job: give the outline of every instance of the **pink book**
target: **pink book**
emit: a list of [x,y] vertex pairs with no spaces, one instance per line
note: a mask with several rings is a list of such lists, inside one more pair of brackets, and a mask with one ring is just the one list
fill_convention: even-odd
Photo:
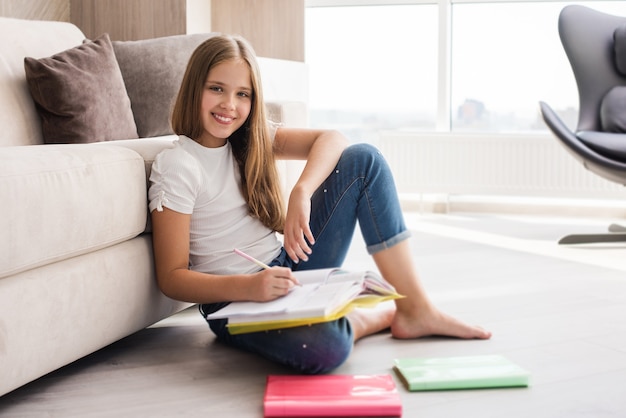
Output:
[[394,381],[389,373],[382,375],[268,375],[264,401],[264,417],[301,417],[350,416],[369,417],[374,416],[383,417],[399,417],[402,413],[401,400]]

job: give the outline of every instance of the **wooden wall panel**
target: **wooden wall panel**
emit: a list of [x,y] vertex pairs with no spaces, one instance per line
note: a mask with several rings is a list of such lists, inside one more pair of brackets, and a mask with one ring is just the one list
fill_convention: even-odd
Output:
[[94,38],[108,32],[112,40],[138,40],[186,33],[186,0],[70,0],[70,21],[78,26],[88,38]]
[[241,35],[251,42],[256,52],[260,56],[304,62],[304,0],[212,0],[211,7],[211,27],[212,31]]
[[39,20],[49,20],[70,22],[70,0],[0,0],[0,16],[24,19]]
[[[95,38],[106,32],[115,40],[135,40],[188,33],[187,0],[0,0],[0,16],[30,19],[68,21],[77,25],[89,39]],[[203,7],[210,16],[211,23],[206,25],[207,30],[229,33],[240,34],[251,42],[259,56],[304,62],[304,0],[193,0],[210,2],[210,7]]]

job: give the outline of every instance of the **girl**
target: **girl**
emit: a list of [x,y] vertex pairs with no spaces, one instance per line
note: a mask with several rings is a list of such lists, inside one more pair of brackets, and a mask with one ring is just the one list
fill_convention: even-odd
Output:
[[[149,194],[157,278],[161,291],[171,298],[200,304],[200,311],[205,316],[232,301],[269,301],[285,294],[297,283],[291,271],[340,266],[345,258],[357,220],[370,253],[383,277],[406,297],[397,301],[392,309],[358,310],[336,321],[275,331],[230,335],[225,320],[209,320],[209,326],[221,341],[289,366],[302,373],[321,373],[330,371],[344,362],[356,341],[365,336],[390,328],[392,337],[406,339],[435,334],[470,339],[488,339],[492,335],[481,328],[465,324],[439,311],[429,300],[412,263],[405,225],[390,170],[380,153],[372,146],[360,144],[347,147],[347,140],[335,131],[277,128],[267,122],[258,67],[252,47],[241,37],[218,35],[207,40],[197,48],[190,58],[172,114],[172,126],[179,138],[174,147],[160,152],[153,164]],[[306,164],[289,197],[285,212],[275,159],[304,159]],[[236,247],[271,266],[263,270],[232,252]],[[277,233],[283,233],[283,244],[278,240]]]

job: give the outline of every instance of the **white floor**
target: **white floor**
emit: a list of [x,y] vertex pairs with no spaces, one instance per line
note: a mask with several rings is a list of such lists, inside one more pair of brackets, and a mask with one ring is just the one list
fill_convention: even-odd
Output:
[[[347,362],[334,372],[339,374],[390,373],[393,358],[413,356],[452,356],[478,354],[502,354],[532,372],[530,388],[426,392],[407,392],[397,380],[406,417],[626,417],[626,243],[564,247],[555,243],[561,236],[573,232],[603,232],[612,219],[588,220],[476,214],[422,215],[407,213],[407,224],[413,232],[411,242],[420,274],[433,299],[445,311],[494,331],[490,341],[464,341],[436,337],[410,341],[392,340],[386,332],[359,341]],[[172,417],[177,416],[262,417],[262,399],[266,374],[289,372],[248,354],[234,351],[215,342],[200,315],[190,309],[0,398],[0,416],[15,417]],[[359,237],[355,237],[355,246],[346,264],[346,268],[373,268]]]

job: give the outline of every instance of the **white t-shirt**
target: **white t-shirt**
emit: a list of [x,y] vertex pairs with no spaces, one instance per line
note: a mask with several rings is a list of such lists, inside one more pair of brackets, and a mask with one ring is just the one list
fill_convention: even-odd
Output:
[[248,208],[240,191],[240,179],[239,170],[229,142],[221,148],[208,148],[185,136],[180,136],[173,148],[161,151],[154,160],[150,177],[149,200],[149,211],[160,210],[164,207],[180,213],[191,214],[190,235],[190,270],[216,274],[238,274],[258,271],[259,267],[234,253],[232,249],[237,248],[262,261],[268,263],[280,253],[281,243],[275,233],[260,222],[248,214]]

